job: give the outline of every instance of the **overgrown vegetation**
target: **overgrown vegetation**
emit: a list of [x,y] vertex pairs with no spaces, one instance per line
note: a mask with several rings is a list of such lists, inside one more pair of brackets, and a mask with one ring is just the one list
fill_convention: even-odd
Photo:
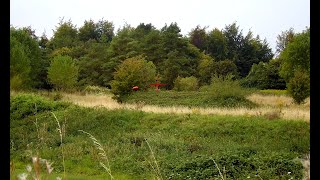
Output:
[[174,90],[181,91],[194,91],[198,90],[199,87],[198,83],[199,85],[197,78],[192,76],[190,77],[181,78],[179,75],[174,82]]
[[[241,87],[239,82],[232,79],[234,76],[230,74],[226,76],[214,76],[210,86],[203,86],[197,91],[182,91],[178,93],[171,91],[162,91],[158,92],[151,89],[147,92],[136,92],[129,96],[124,99],[124,102],[133,103],[139,103],[143,102],[147,104],[166,106],[172,106],[205,107],[246,107],[250,108],[258,106],[245,98],[254,90],[247,89]],[[186,78],[185,88],[186,87],[194,88],[195,83],[191,83],[196,80],[194,80]],[[181,84],[179,84],[182,80],[178,79],[176,84],[178,85],[177,90],[182,90]]]
[[[51,112],[55,114],[57,118],[65,123],[65,135],[63,140],[66,174],[66,178],[81,174],[94,177],[106,171],[99,164],[99,151],[92,144],[88,138],[84,138],[84,134],[78,130],[89,132],[98,140],[107,155],[114,178],[120,177],[135,178],[139,179],[156,177],[150,163],[155,160],[150,156],[150,150],[144,139],[150,144],[163,178],[167,179],[208,178],[220,178],[219,174],[213,160],[215,161],[226,179],[245,179],[249,176],[254,179],[259,176],[264,179],[286,179],[293,178],[302,179],[302,164],[295,158],[300,158],[309,151],[309,123],[302,121],[288,121],[282,120],[270,121],[261,116],[252,117],[236,116],[208,116],[195,114],[185,115],[156,114],[137,111],[120,110],[110,111],[99,108],[83,108],[78,106],[70,105],[63,108],[40,110],[36,113],[27,113],[18,120],[11,119],[10,124],[10,158],[17,170],[24,169],[30,162],[30,154],[37,154],[42,158],[54,163],[54,172],[58,174],[64,171],[61,156],[61,141],[59,135],[56,131],[57,124]],[[21,106],[13,105],[22,99],[31,99],[25,95],[17,95],[11,97],[11,106],[16,108],[11,109],[11,115],[18,114],[22,112],[35,112],[35,105],[31,103],[19,103]],[[32,95],[36,104],[57,103],[38,96]],[[108,178],[109,174],[105,173],[104,178]]]

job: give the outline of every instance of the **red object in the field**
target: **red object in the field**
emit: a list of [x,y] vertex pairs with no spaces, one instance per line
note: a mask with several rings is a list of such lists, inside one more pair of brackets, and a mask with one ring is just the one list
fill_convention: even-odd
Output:
[[167,86],[167,84],[164,84],[158,83],[158,80],[156,80],[156,83],[152,84],[149,85],[151,86],[155,86],[157,91],[159,91],[159,86]]
[[134,86],[132,89],[132,90],[136,91],[140,88],[138,86]]

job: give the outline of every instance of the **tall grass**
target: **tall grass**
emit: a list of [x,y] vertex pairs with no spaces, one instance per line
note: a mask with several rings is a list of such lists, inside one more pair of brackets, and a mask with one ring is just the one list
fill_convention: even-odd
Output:
[[79,131],[89,136],[89,137],[92,141],[94,145],[97,149],[97,150],[101,151],[97,154],[99,154],[101,159],[104,160],[106,160],[107,164],[107,166],[101,161],[99,161],[99,163],[107,172],[110,176],[111,179],[115,179],[114,178],[112,175],[110,166],[109,161],[106,154],[105,149],[104,151],[103,147],[95,137],[91,134],[83,130],[77,130]]
[[[101,153],[106,152],[100,150],[96,151],[98,146],[90,147],[80,134],[79,130],[85,131],[95,135],[96,142],[101,145],[108,141],[108,155],[108,161],[112,166],[112,175],[114,179],[125,176],[125,179],[150,179],[155,176],[165,179],[185,179],[192,178],[198,179],[221,178],[221,173],[224,179],[244,179],[257,175],[263,179],[301,179],[303,166],[300,162],[293,160],[297,157],[301,157],[309,151],[309,123],[301,121],[287,121],[280,118],[275,121],[269,121],[265,116],[233,115],[202,115],[199,109],[189,108],[189,113],[175,114],[169,114],[146,113],[142,111],[133,111],[124,109],[110,110],[103,108],[87,108],[79,106],[71,105],[63,109],[57,109],[53,111],[57,118],[63,115],[68,118],[68,135],[63,137],[63,152],[65,157],[65,166],[68,170],[69,180],[72,175],[95,176],[101,174],[101,169],[96,167],[102,166],[106,170],[111,167],[106,162],[104,167],[91,159],[95,159],[102,162]],[[52,115],[51,110],[40,111],[35,115],[31,113],[17,120],[13,119],[10,122],[10,141],[14,142],[14,147],[10,149],[10,160],[15,163],[16,169],[23,169],[30,159],[25,158],[26,151],[38,137],[34,121],[35,117],[39,125],[46,123],[48,133],[54,134],[58,123],[57,121],[48,121],[48,117]],[[56,140],[55,136],[48,136],[48,139],[39,150],[39,154],[44,158],[56,162],[61,161],[61,137],[59,132],[60,138]],[[21,112],[19,108],[26,109],[34,109],[34,104],[29,103],[12,110],[12,114]],[[153,170],[150,174],[146,160],[147,156],[151,157]],[[58,164],[54,167],[58,174],[65,169]],[[143,141],[144,137],[148,137],[148,142]],[[142,143],[138,144],[138,139],[142,139]],[[16,102],[14,95],[11,102]],[[59,121],[62,135],[62,125]],[[149,143],[152,142],[152,149]]]
[[[273,113],[279,112],[279,108],[281,108],[281,114],[279,114],[279,118],[288,119],[295,119],[309,121],[310,117],[309,103],[302,105],[298,105],[292,104],[291,97],[283,96],[265,95],[253,94],[247,97],[251,101],[259,105],[255,108],[239,107],[235,108],[217,107],[203,107],[177,106],[178,105],[171,106],[167,105],[167,106],[150,105],[140,101],[136,103],[124,103],[120,104],[113,100],[111,96],[106,95],[102,96],[88,95],[84,96],[73,94],[64,94],[63,100],[67,101],[72,102],[81,106],[90,107],[103,107],[109,109],[126,109],[165,114],[169,113],[180,114],[191,114],[218,115],[231,115],[236,116],[240,115],[249,116],[264,116]],[[156,98],[156,93],[152,92],[146,92],[146,94],[150,93],[150,97],[148,94],[144,99],[149,99]],[[169,101],[169,99],[161,100],[161,101],[165,102],[165,100]],[[162,93],[173,93],[171,92],[159,92]],[[177,96],[181,96],[180,92]],[[160,94],[158,98],[162,98]],[[182,96],[178,98],[184,98]]]
[[56,122],[57,122],[57,131],[59,132],[60,140],[61,151],[62,155],[62,159],[63,169],[64,179],[66,178],[66,174],[65,161],[63,141],[63,133],[64,131],[60,125],[59,121],[56,116],[53,112],[51,112],[54,117]]
[[154,166],[150,163],[151,166],[155,173],[158,180],[162,180],[163,179],[161,174],[159,166],[156,159],[153,151],[148,141],[147,140],[146,138],[145,141],[146,142],[149,149],[151,153],[151,155],[153,159]]

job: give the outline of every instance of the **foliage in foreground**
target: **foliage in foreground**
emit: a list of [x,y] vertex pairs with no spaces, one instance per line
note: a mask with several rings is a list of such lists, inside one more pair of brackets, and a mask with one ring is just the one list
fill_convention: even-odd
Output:
[[[99,152],[79,129],[88,132],[99,140],[107,155],[114,174],[124,174],[129,177],[141,179],[153,177],[153,171],[151,166],[152,160],[149,148],[144,139],[147,139],[153,151],[158,163],[163,177],[175,179],[202,178],[218,178],[217,168],[213,163],[212,159],[216,162],[222,173],[228,179],[245,179],[249,176],[253,178],[259,176],[264,179],[302,179],[302,164],[295,159],[302,156],[309,151],[309,123],[302,121],[287,121],[283,120],[269,121],[263,117],[225,116],[209,116],[193,114],[186,115],[160,114],[146,113],[139,111],[118,110],[112,111],[96,108],[86,108],[70,105],[64,108],[39,111],[35,114],[30,113],[18,119],[10,119],[10,158],[16,165],[16,169],[23,169],[30,161],[30,154],[37,154],[41,157],[55,163],[55,172],[60,174],[63,170],[60,147],[63,147],[67,174],[83,174],[87,176],[101,175],[104,170],[99,164]],[[55,113],[59,121],[66,125],[63,146],[60,141],[59,134],[56,130],[57,124],[50,111]],[[11,110],[11,114],[18,114],[23,109],[27,109],[31,112],[35,109],[33,103],[22,103],[16,108]],[[11,105],[20,98],[20,102],[28,101],[29,97],[25,95],[16,95],[11,98]],[[35,96],[37,103],[46,102],[43,98]]]

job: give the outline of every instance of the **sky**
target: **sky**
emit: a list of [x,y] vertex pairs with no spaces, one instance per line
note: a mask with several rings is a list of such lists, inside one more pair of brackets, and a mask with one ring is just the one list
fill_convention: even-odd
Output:
[[48,38],[52,37],[60,18],[67,20],[71,19],[72,23],[78,28],[82,26],[85,20],[92,20],[96,22],[101,19],[113,22],[116,30],[126,24],[135,27],[141,23],[150,23],[158,29],[166,25],[176,21],[181,30],[181,34],[186,35],[194,28],[198,25],[202,27],[208,26],[207,31],[217,28],[221,30],[226,26],[235,22],[243,32],[245,36],[250,29],[254,36],[259,35],[261,39],[266,39],[270,47],[275,52],[277,36],[283,31],[293,28],[295,32],[301,32],[310,26],[310,0],[10,0],[10,24],[17,28],[30,26],[34,29],[37,36],[41,36],[44,32]]

